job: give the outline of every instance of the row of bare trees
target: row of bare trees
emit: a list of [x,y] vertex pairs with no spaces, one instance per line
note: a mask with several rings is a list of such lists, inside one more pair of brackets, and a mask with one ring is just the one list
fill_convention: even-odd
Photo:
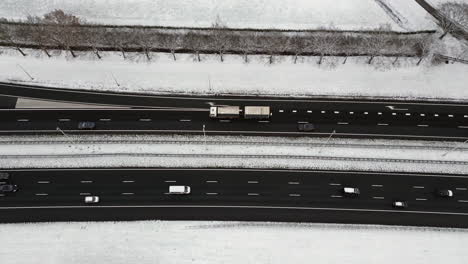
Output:
[[16,47],[25,57],[26,55],[20,47],[37,47],[50,57],[49,49],[60,49],[68,51],[74,57],[78,56],[76,51],[83,50],[94,52],[98,59],[102,58],[100,51],[119,51],[126,60],[128,52],[142,52],[149,61],[153,52],[170,52],[174,60],[177,60],[177,53],[193,53],[197,61],[201,61],[201,53],[217,53],[222,63],[226,53],[242,55],[245,62],[249,62],[249,54],[264,54],[268,56],[268,63],[273,64],[277,55],[293,55],[295,64],[300,56],[314,55],[319,56],[318,64],[322,64],[325,56],[345,56],[344,64],[348,56],[369,56],[369,64],[378,56],[397,56],[395,63],[399,56],[422,56],[426,55],[431,42],[430,34],[397,34],[385,31],[370,33],[322,32],[269,32],[230,30],[218,19],[211,28],[202,30],[168,29],[145,27],[119,27],[91,26],[82,21],[78,17],[56,10],[41,17],[29,16],[24,23],[8,23],[8,21],[0,21],[0,42]]
[[457,25],[454,23],[458,23],[460,25],[468,32],[468,3],[454,2],[448,2],[442,3],[439,7],[439,9],[445,17],[440,17],[439,24],[443,31],[443,33],[440,37],[442,40],[448,33],[452,33],[455,30],[457,30]]

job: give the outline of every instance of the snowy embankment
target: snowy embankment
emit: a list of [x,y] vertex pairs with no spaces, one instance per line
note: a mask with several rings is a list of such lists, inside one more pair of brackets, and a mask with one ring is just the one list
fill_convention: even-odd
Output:
[[370,264],[385,264],[404,263],[419,264],[438,263],[465,264],[468,257],[466,246],[468,242],[468,231],[459,229],[449,229],[355,225],[318,224],[266,223],[227,222],[203,222],[181,221],[176,222],[158,221],[141,221],[137,222],[63,223],[15,224],[0,225],[0,234],[4,242],[0,250],[3,264],[30,264],[32,259],[40,259],[42,263],[52,264],[111,263],[133,263],[144,264],[148,263],[180,264],[191,263],[216,264],[220,263],[233,264],[256,264],[263,263],[274,264],[293,263],[298,264],[323,263]]
[[127,60],[123,60],[120,53],[102,52],[102,60],[96,59],[92,53],[79,53],[79,58],[73,59],[63,53],[50,58],[38,51],[25,50],[29,55],[25,58],[12,49],[2,49],[0,57],[0,81],[15,82],[58,87],[125,92],[152,93],[166,93],[223,94],[225,93],[298,96],[367,97],[394,99],[398,98],[410,100],[425,99],[461,101],[468,99],[468,91],[465,86],[468,81],[467,66],[458,64],[439,66],[415,65],[418,59],[399,59],[396,66],[392,66],[393,58],[375,58],[372,65],[367,64],[368,57],[348,58],[346,64],[342,64],[344,58],[326,57],[322,65],[317,65],[318,57],[300,57],[297,64],[293,64],[294,58],[289,56],[275,57],[275,64],[268,64],[268,56],[249,56],[249,63],[245,63],[242,57],[226,55],[222,64],[217,55],[203,55],[201,63],[191,54],[178,54],[175,62],[171,54],[155,53],[152,61],[148,62],[143,54],[131,54]]
[[53,168],[76,167],[178,167],[206,168],[220,167],[318,169],[377,171],[419,172],[434,173],[468,173],[468,167],[468,152],[462,143],[378,140],[332,139],[302,138],[297,139],[279,138],[238,137],[168,136],[63,136],[51,137],[0,137],[0,168]]
[[335,0],[331,2],[327,0],[195,0],[188,1],[178,0],[141,0],[136,2],[131,0],[110,1],[106,0],[82,0],[78,1],[60,0],[1,0],[0,5],[0,17],[18,20],[24,19],[28,15],[40,16],[55,9],[62,9],[66,12],[76,15],[92,23],[122,25],[145,25],[191,27],[209,27],[220,18],[230,28],[285,29],[302,29],[335,28],[345,30],[376,29],[382,26],[398,31],[433,30],[435,26],[430,20],[426,21],[419,7],[411,4],[404,8],[412,15],[407,18],[407,26],[396,23],[375,0]]

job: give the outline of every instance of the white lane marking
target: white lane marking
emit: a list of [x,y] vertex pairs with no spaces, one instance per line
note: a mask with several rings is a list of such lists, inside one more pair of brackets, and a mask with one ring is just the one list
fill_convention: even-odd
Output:
[[353,112],[349,112],[349,114],[353,115],[355,113]]
[[344,196],[338,195],[332,195],[329,197],[336,198],[341,198]]
[[421,127],[429,127],[429,125],[425,124],[419,124],[416,126]]
[[300,194],[289,194],[290,197],[299,197],[302,195]]
[[458,126],[458,128],[467,129],[468,127],[468,126]]
[[83,180],[79,182],[83,183],[93,183],[93,181],[89,180]]
[[71,121],[71,119],[65,118],[61,118],[57,120],[60,122],[66,122]]
[[133,183],[136,181],[132,180],[123,180],[122,183]]
[[267,120],[260,120],[257,122],[262,123],[268,123],[271,121]]
[[148,122],[152,121],[152,119],[142,118],[140,119],[139,120],[139,121],[144,122]]
[[453,118],[455,116],[451,114],[448,115],[449,118]]
[[379,115],[380,115],[384,114],[381,112],[376,113]]
[[49,194],[45,193],[37,193],[34,195],[39,196],[46,196]]
[[306,124],[310,122],[306,121],[299,121],[296,123],[301,124]]
[[386,123],[379,123],[376,125],[381,126],[387,126],[390,124]]
[[257,193],[249,193],[246,195],[251,196],[258,196],[261,194]]
[[0,198],[1,197],[5,196],[5,194],[0,194]]
[[341,112],[337,111],[334,111],[334,114],[339,114]]
[[347,125],[350,123],[346,122],[339,122],[336,124],[341,125]]
[[29,119],[19,119],[16,121],[21,122],[29,122]]
[[322,114],[325,114],[327,112],[325,111],[321,111]]
[[216,180],[210,180],[206,181],[206,183],[218,183],[218,181]]
[[36,183],[41,184],[47,184],[51,182],[49,181],[39,181]]
[[419,115],[423,117],[426,115],[423,113],[421,114]]
[[424,198],[416,198],[417,201],[425,201],[428,199]]
[[341,186],[341,184],[339,183],[329,183],[329,185],[334,186]]
[[293,113],[297,113],[297,110],[292,110]]
[[435,117],[438,117],[440,115],[438,114],[434,114]]
[[99,121],[102,121],[107,122],[112,120],[108,118],[107,118],[101,118],[103,119],[99,119]]
[[256,181],[248,181],[249,184],[257,184],[260,182]]
[[176,181],[174,180],[167,180],[164,182],[169,183],[176,183]]
[[368,112],[364,112],[364,115],[368,115],[369,113]]
[[458,187],[460,188],[455,188],[456,190],[465,191],[468,189],[466,188]]
[[285,111],[283,110],[279,110],[280,113],[283,113]]
[[125,193],[121,193],[121,195],[134,195],[134,193],[128,192],[123,192]]
[[398,114],[396,113],[392,113],[393,116],[396,116]]
[[211,192],[209,193],[204,193],[207,195],[218,195],[218,193]]
[[296,185],[300,184],[300,182],[288,182],[289,185]]
[[422,186],[413,186],[414,189],[423,189],[426,187]]
[[464,118],[468,118],[468,115],[464,115]]
[[458,202],[463,203],[468,203],[468,200],[458,200]]
[[191,119],[181,119],[178,121],[183,122],[191,122]]
[[218,121],[221,122],[225,122],[226,123],[231,122],[231,120],[227,120],[223,119]]
[[[447,212],[437,211],[424,211],[398,210],[376,209],[343,208],[323,207],[296,207],[274,206],[251,206],[235,205],[231,206],[213,205],[132,205],[128,206],[112,205],[105,206],[103,205],[97,205],[92,208],[225,208],[248,209],[263,209],[300,210],[333,211],[346,211],[369,212],[382,212],[386,213],[409,214],[424,214],[429,215],[433,214],[438,215],[453,215],[468,216],[468,213]],[[0,207],[0,210],[47,209],[89,209],[89,206],[19,206],[17,207],[8,206],[4,207]],[[468,202],[468,200],[457,200],[460,202]]]
[[380,200],[384,199],[384,197],[380,197],[376,196],[372,198],[375,199],[380,199]]
[[374,187],[383,187],[383,185],[377,184],[375,184],[370,186]]
[[82,193],[78,194],[83,196],[84,195],[91,195],[91,193]]
[[411,113],[407,113],[404,115],[408,116],[411,116]]
[[311,110],[307,110],[307,113],[312,113],[312,111]]

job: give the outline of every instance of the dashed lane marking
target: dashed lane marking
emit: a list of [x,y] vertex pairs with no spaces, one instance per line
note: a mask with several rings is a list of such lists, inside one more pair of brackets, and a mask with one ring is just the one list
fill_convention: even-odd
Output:
[[300,197],[301,195],[302,194],[297,194],[293,193],[295,194],[289,194],[290,197]]
[[373,197],[373,199],[377,199],[381,200],[385,198],[384,197],[380,197],[377,196]]

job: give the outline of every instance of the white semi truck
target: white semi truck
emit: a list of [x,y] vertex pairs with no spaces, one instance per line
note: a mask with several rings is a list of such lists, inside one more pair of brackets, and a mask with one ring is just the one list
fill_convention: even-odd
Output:
[[217,119],[225,119],[223,118],[231,119],[235,119],[243,117],[245,119],[269,119],[271,115],[271,111],[269,106],[246,106],[242,108],[238,106],[211,106],[210,109],[210,117]]

